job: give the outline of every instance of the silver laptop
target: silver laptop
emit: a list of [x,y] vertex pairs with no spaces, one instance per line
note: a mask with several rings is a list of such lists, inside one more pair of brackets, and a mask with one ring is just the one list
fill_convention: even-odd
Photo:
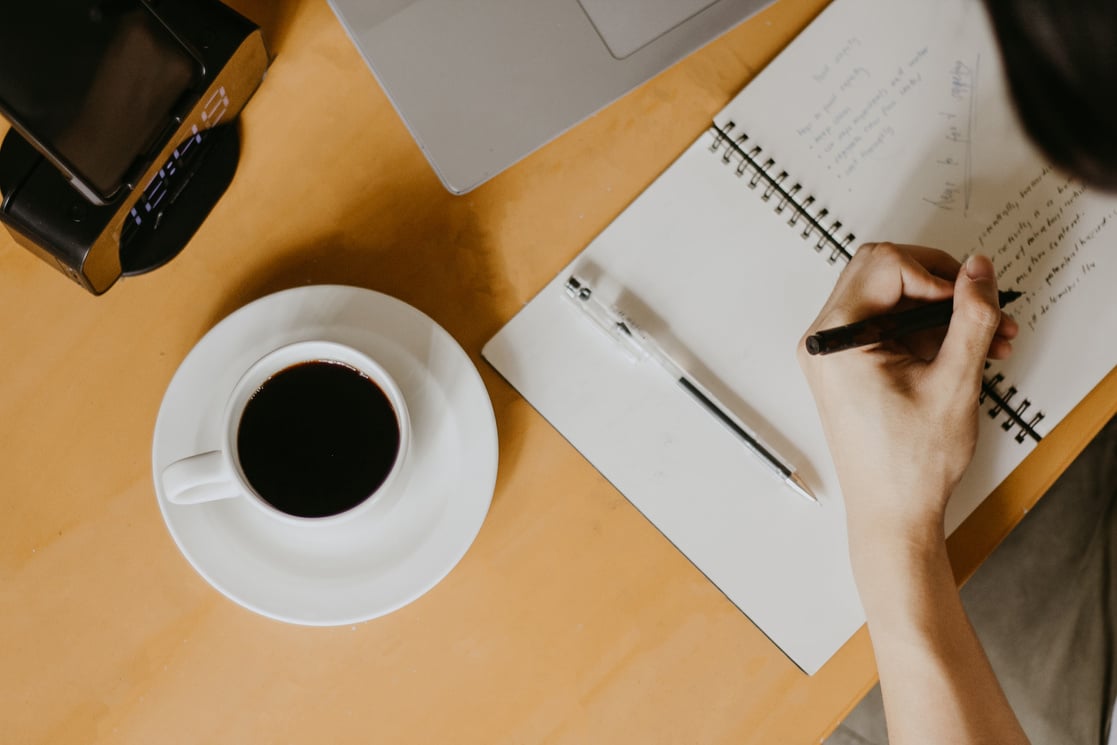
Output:
[[681,58],[769,4],[773,0],[329,0],[335,12],[447,188],[456,194],[469,191]]

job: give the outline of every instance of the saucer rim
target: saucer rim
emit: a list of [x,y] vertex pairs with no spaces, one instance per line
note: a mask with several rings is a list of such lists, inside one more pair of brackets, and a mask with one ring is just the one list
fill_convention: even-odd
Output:
[[[270,619],[298,626],[331,627],[362,623],[391,613],[417,600],[446,578],[469,552],[487,518],[495,491],[499,465],[499,434],[491,399],[477,366],[459,342],[443,327],[423,311],[391,295],[358,286],[339,284],[323,284],[288,288],[258,298],[238,308],[217,323],[197,341],[180,363],[166,389],[156,419],[151,448],[152,477],[156,501],[168,532],[180,553],[199,576],[222,595],[242,607]],[[259,305],[293,301],[302,295],[362,294],[398,306],[405,312],[412,313],[441,337],[448,350],[460,356],[461,370],[456,372],[474,391],[476,398],[470,405],[478,419],[470,423],[485,432],[471,432],[468,441],[484,445],[470,459],[470,472],[484,478],[473,478],[478,496],[474,511],[475,523],[457,531],[460,548],[444,556],[439,569],[430,573],[425,582],[416,582],[410,591],[399,595],[396,602],[375,604],[375,609],[343,615],[298,615],[275,610],[241,596],[213,575],[192,549],[168,509],[170,505],[159,480],[158,446],[160,429],[170,426],[163,423],[165,405],[182,370],[187,369],[192,357],[204,353],[205,344],[225,333],[224,328],[244,322]],[[447,515],[443,510],[416,544],[416,551],[421,551]],[[387,340],[400,343],[390,332],[377,331]],[[308,526],[312,530],[330,530],[330,525]],[[288,332],[295,332],[301,325],[296,319]],[[326,341],[350,345],[331,337],[321,337]],[[306,327],[316,326],[314,319],[304,319]],[[416,369],[424,369],[433,376],[431,368],[417,364]],[[355,347],[361,354],[370,354],[359,347]],[[286,340],[280,346],[295,342]]]

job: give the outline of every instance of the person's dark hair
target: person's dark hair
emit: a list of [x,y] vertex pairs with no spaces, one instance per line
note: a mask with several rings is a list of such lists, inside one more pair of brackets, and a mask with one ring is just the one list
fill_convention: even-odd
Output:
[[1058,168],[1094,187],[1117,192],[1117,2],[1113,0],[985,0],[999,42],[1010,88],[1020,117],[1028,133]]

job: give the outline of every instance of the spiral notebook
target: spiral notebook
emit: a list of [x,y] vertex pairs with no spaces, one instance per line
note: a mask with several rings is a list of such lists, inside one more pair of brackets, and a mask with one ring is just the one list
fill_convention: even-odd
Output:
[[[795,347],[861,240],[882,240],[938,246],[961,257],[976,250],[993,257],[1001,286],[1025,293],[1011,308],[1022,327],[1012,360],[987,367],[981,403],[981,434],[975,460],[951,502],[946,525],[952,531],[1117,363],[1117,306],[1109,296],[1117,285],[1117,201],[1090,192],[1052,170],[1029,144],[1014,117],[982,6],[968,0],[836,0],[715,118],[710,128],[484,347],[484,357],[777,645],[807,673],[814,673],[864,622],[849,566],[842,497],[809,390],[796,364]],[[634,364],[564,296],[563,284],[572,273],[591,283],[601,298],[626,312],[793,463],[823,503],[820,509],[793,495],[653,363]]]

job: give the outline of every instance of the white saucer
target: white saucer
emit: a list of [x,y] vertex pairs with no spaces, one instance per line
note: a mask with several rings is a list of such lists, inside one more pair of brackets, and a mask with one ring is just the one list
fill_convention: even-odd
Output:
[[[157,500],[171,535],[194,568],[219,591],[246,608],[275,619],[303,625],[341,625],[384,615],[418,598],[445,577],[462,558],[479,531],[492,499],[497,469],[497,434],[492,406],[479,373],[457,342],[428,316],[401,301],[370,290],[344,286],[326,285],[291,289],[259,299],[228,316],[203,337],[184,360],[167,389],[157,419],[152,453]],[[399,384],[407,401],[413,428],[412,448],[404,472],[367,512],[335,525],[291,526],[264,514],[243,498],[192,505],[175,505],[166,500],[159,475],[171,461],[217,447],[222,407],[239,375],[254,361],[281,344],[320,338],[353,346],[379,362]]]

